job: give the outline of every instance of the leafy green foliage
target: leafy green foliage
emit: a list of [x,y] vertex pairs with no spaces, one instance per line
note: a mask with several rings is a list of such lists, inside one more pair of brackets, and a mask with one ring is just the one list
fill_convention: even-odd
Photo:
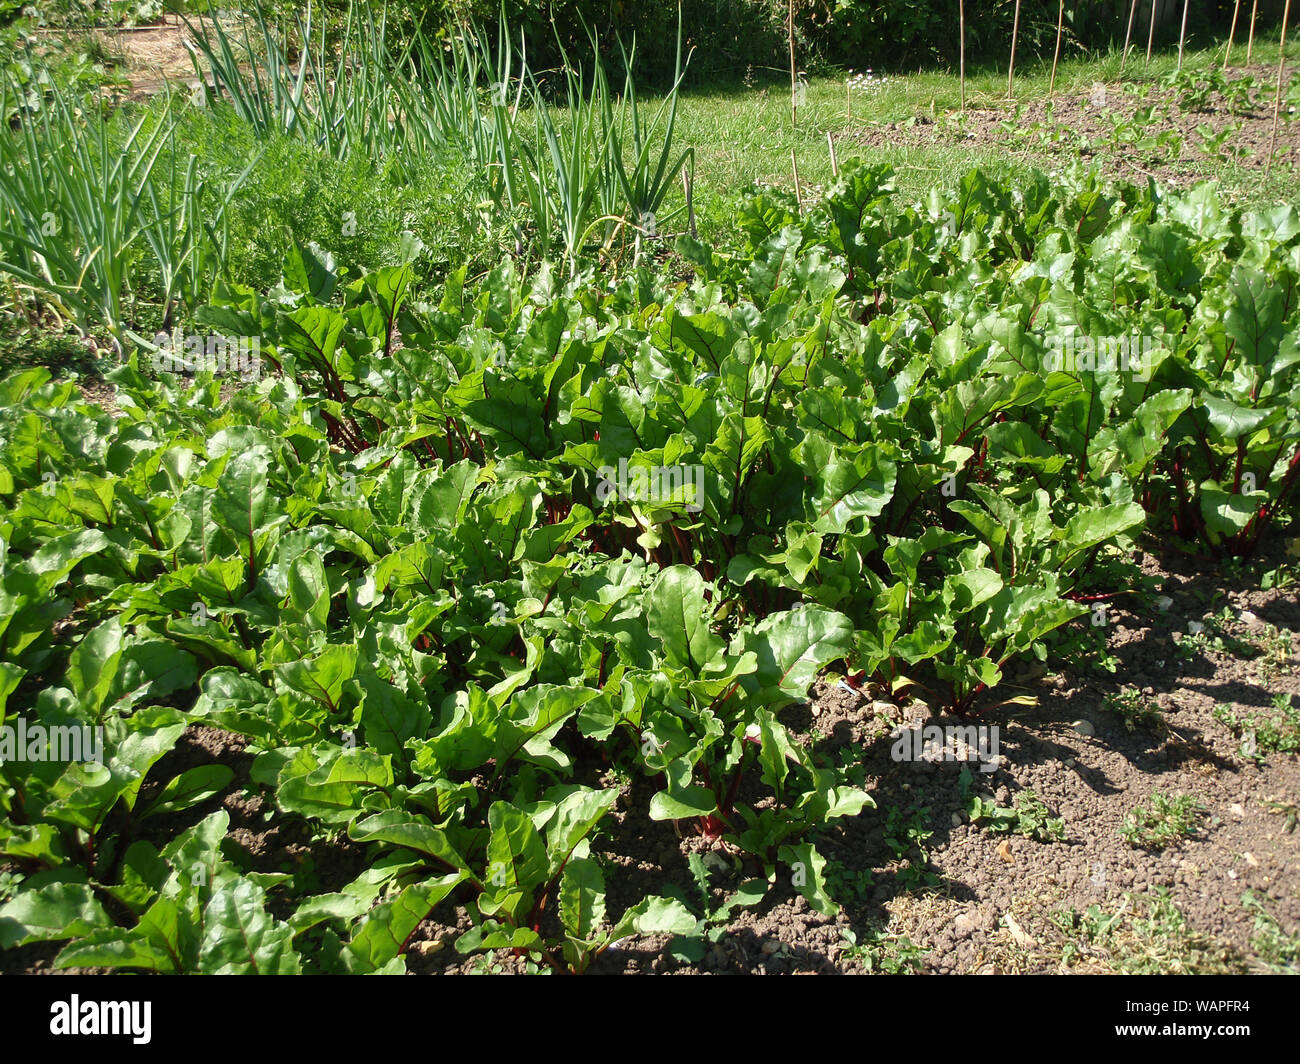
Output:
[[[582,971],[631,934],[668,933],[695,951],[722,906],[752,904],[779,883],[829,915],[845,887],[814,842],[829,821],[873,813],[862,779],[816,755],[789,723],[818,674],[833,664],[967,716],[985,709],[1008,661],[1046,654],[1046,640],[1120,590],[1121,559],[1148,525],[1192,533],[1191,516],[1261,505],[1269,518],[1202,545],[1241,551],[1290,510],[1296,214],[1234,215],[1203,190],[1168,198],[1079,175],[1010,192],[974,172],[927,204],[899,207],[886,170],[847,164],[825,200],[805,212],[777,192],[753,197],[742,215],[745,247],[725,251],[680,241],[700,276],[683,285],[641,268],[613,281],[578,269],[525,276],[508,260],[472,285],[461,267],[425,301],[413,234],[388,265],[350,271],[320,244],[295,244],[270,292],[225,280],[196,318],[203,328],[257,340],[267,372],[224,396],[220,379],[149,371],[141,349],[110,374],[120,417],[96,410],[43,369],[0,380],[0,712],[44,724],[103,728],[102,764],[10,759],[0,768],[4,856],[20,869],[0,910],[4,943],[71,939],[60,962],[165,971],[401,972],[420,925],[459,910],[472,924],[455,943],[462,954],[510,949],[551,970]],[[278,822],[361,849],[367,870],[327,893],[237,852],[213,803],[235,780],[209,766],[172,771],[167,756],[190,723],[243,735],[252,758],[246,779]],[[639,818],[671,822],[744,853],[747,878],[688,897],[649,897],[621,911],[610,902],[608,834]],[[889,809],[882,819],[905,887],[928,886],[926,811]],[[1044,838],[1060,836],[1060,822],[1027,797],[979,817]],[[139,822],[190,809],[207,818],[157,849],[142,840]],[[1157,841],[1193,813],[1176,802],[1134,819],[1134,838]],[[1189,476],[1195,463],[1229,456],[1244,470],[1238,495]],[[1125,366],[1076,338],[1158,337]]]

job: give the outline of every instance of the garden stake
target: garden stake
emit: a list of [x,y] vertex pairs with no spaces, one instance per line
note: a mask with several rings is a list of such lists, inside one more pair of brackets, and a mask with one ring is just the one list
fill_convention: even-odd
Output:
[[1060,51],[1063,26],[1064,6],[1064,0],[1060,0],[1055,47],[1049,89],[1049,102],[1054,98],[1054,87]]
[[1266,159],[1265,178],[1269,174],[1273,157],[1280,110],[1285,59],[1286,30],[1289,18],[1289,12],[1291,0],[1286,0],[1283,13],[1279,60],[1272,125]]
[[961,111],[965,110],[965,31],[964,0],[959,0],[960,51],[959,56]]
[[1007,97],[1009,101],[1012,99],[1012,90],[1014,71],[1014,62],[1020,10],[1020,0],[1016,0],[1014,12],[1013,27],[1009,64]]
[[1149,64],[1151,58],[1154,35],[1154,30],[1156,14],[1157,0],[1151,0],[1151,13],[1149,27],[1148,44],[1144,66],[1144,71]]
[[1132,0],[1129,18],[1127,26],[1124,48],[1122,56],[1121,69],[1120,74],[1122,79],[1130,46],[1132,32],[1135,20],[1137,7],[1137,0]]
[[1225,73],[1228,68],[1231,51],[1240,9],[1240,0],[1235,0],[1232,22],[1230,28],[1230,32],[1225,53],[1224,68]]
[[1180,31],[1178,61],[1177,69],[1181,71],[1183,56],[1186,26],[1190,3],[1190,0],[1184,0],[1184,7]]
[[791,77],[791,103],[792,129],[797,126],[797,83],[793,29],[794,25],[794,0],[789,0],[788,29],[789,57]]

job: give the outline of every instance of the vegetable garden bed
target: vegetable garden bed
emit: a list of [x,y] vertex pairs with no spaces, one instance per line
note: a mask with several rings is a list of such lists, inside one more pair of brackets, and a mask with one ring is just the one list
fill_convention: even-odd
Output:
[[[1294,837],[1250,798],[1295,792],[1294,710],[1279,702],[1261,751],[1258,692],[1290,696],[1295,596],[1284,587],[1242,600],[1276,629],[1258,644],[1269,678],[1216,698],[1231,665],[1208,677],[1171,669],[1158,596],[1182,581],[1170,560],[1156,570],[1138,552],[1176,544],[1222,571],[1272,558],[1271,584],[1289,579],[1278,552],[1295,516],[1300,218],[1293,207],[1242,214],[1203,186],[1185,194],[1109,185],[1084,172],[1011,190],[970,172],[951,195],[910,207],[891,194],[889,170],[848,163],[823,201],[803,211],[777,191],[748,201],[738,250],[677,242],[698,279],[669,285],[646,267],[608,284],[592,274],[518,276],[509,261],[472,289],[455,273],[430,305],[413,301],[411,262],[354,276],[314,244],[293,248],[274,293],[223,282],[197,322],[259,356],[228,402],[211,372],[192,379],[142,350],[112,372],[117,414],[84,404],[75,383],[24,370],[1,383],[0,708],[50,726],[103,729],[104,763],[5,762],[1,939],[6,966],[187,972],[406,971],[509,962],[532,969],[912,967],[928,949],[938,970],[1041,967],[1045,931],[1016,908],[1057,892],[1065,908],[1172,881],[1198,918],[1240,882],[1257,888],[1273,945],[1252,947],[1236,917],[1207,928],[1255,952],[1247,963],[1185,934],[1179,955],[1199,964],[1294,966]],[[926,766],[896,758],[886,725],[946,712],[945,724],[999,728],[1007,761]],[[1178,924],[1159,898],[1135,927],[1090,911],[1063,918],[1061,963],[1142,963],[1141,937]],[[1147,856],[1140,802],[1154,772],[1180,789],[1189,867]],[[1134,640],[1164,655],[1102,721],[1095,682],[1070,694],[1085,661],[1132,654]],[[1256,862],[1191,902],[1199,877],[1241,843]],[[915,942],[877,935],[886,903],[907,893]],[[1063,660],[1066,688],[1025,680],[1027,663]],[[1231,619],[1210,631],[1229,650],[1252,646]],[[988,961],[999,920],[1015,949]]]

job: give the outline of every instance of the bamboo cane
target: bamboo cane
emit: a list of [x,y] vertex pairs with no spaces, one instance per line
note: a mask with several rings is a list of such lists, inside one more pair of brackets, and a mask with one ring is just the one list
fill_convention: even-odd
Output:
[[1123,54],[1122,58],[1120,75],[1122,79],[1130,47],[1131,37],[1137,10],[1137,4],[1138,0],[1132,0],[1127,27]]
[[1144,70],[1148,67],[1151,58],[1153,45],[1157,6],[1157,0],[1151,0],[1151,10],[1146,58],[1144,65]]
[[798,211],[802,214],[803,208],[800,181],[797,168],[797,160],[795,150],[792,146],[791,151],[791,157],[794,186]]
[[1265,177],[1270,173],[1272,163],[1282,98],[1282,91],[1285,57],[1286,32],[1288,23],[1291,0],[1286,0],[1283,13],[1279,61],[1275,94],[1275,99],[1272,124],[1266,160]]
[[1252,0],[1252,4],[1248,42],[1247,65],[1249,65],[1251,61],[1253,50],[1253,42],[1256,20],[1258,0]]
[[1230,28],[1230,32],[1225,53],[1224,68],[1225,73],[1228,68],[1231,51],[1240,9],[1240,4],[1241,0],[1235,0],[1234,7],[1233,16]]
[[1052,69],[1049,87],[1049,102],[1054,98],[1054,89],[1062,37],[1064,9],[1064,0],[1060,0],[1056,38]]
[[833,137],[828,129],[827,135],[830,163],[833,177],[838,178],[838,165]]
[[1013,97],[1013,88],[1014,64],[1020,9],[1020,0],[1016,0],[1014,14],[1009,64],[1007,97],[1010,101]]
[[960,51],[959,61],[960,67],[960,79],[961,109],[964,113],[965,105],[965,31],[964,0],[959,0]]
[[1184,7],[1180,31],[1179,46],[1177,69],[1181,70],[1183,58],[1185,35],[1190,3],[1190,0],[1184,0]]
[[792,128],[797,126],[797,79],[795,59],[794,36],[794,0],[789,0],[788,17],[788,29],[789,57],[791,77],[791,104]]

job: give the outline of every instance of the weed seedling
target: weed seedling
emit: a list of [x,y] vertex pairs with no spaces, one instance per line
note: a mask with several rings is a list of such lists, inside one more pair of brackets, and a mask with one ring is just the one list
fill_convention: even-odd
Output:
[[871,870],[866,868],[855,870],[850,869],[838,861],[828,860],[824,873],[826,878],[827,888],[832,897],[842,904],[864,905],[869,901],[871,890],[875,884]]
[[1140,806],[1127,815],[1119,833],[1133,847],[1150,850],[1162,850],[1180,838],[1193,836],[1205,811],[1199,799],[1189,794],[1164,795],[1155,791],[1151,796],[1149,808]]
[[1124,688],[1117,692],[1104,697],[1104,707],[1119,716],[1130,733],[1141,728],[1157,732],[1162,731],[1165,723],[1163,715],[1160,709],[1134,688]]
[[1300,819],[1300,804],[1280,800],[1270,799],[1261,803],[1265,810],[1271,814],[1284,816],[1284,831],[1289,834],[1294,832]]
[[1288,934],[1251,891],[1246,891],[1242,898],[1243,907],[1254,916],[1254,927],[1250,944],[1261,960],[1272,971],[1278,974],[1300,975],[1300,933]]
[[1273,698],[1271,711],[1249,712],[1242,716],[1226,704],[1218,704],[1213,711],[1214,719],[1225,726],[1241,744],[1239,750],[1241,756],[1258,761],[1267,753],[1294,753],[1300,750],[1300,707],[1295,706],[1289,693],[1280,693]]
[[1218,615],[1207,615],[1203,622],[1190,622],[1189,630],[1177,643],[1176,655],[1180,661],[1187,662],[1211,652],[1232,654],[1239,657],[1252,658],[1258,655],[1258,648],[1252,643],[1234,636],[1226,628],[1236,620],[1230,607],[1225,606]]
[[1276,676],[1290,672],[1292,668],[1291,658],[1293,651],[1291,630],[1279,629],[1271,625],[1267,625],[1262,638],[1264,656],[1259,665],[1259,677],[1261,684],[1268,685]]
[[913,891],[924,887],[938,885],[938,876],[928,868],[928,854],[923,845],[934,833],[927,825],[929,808],[913,808],[908,815],[895,806],[887,812],[885,827],[885,842],[900,865],[898,877],[904,891]]
[[1246,965],[1230,946],[1192,929],[1185,916],[1175,905],[1167,890],[1158,888],[1145,895],[1129,894],[1117,912],[1111,913],[1094,904],[1081,914],[1073,909],[1054,914],[1054,921],[1067,938],[1062,954],[1062,965],[1069,969],[1082,957],[1101,959],[1111,971],[1123,974],[1224,974],[1245,972]]
[[913,943],[907,936],[890,934],[883,931],[871,931],[859,942],[856,933],[850,929],[843,929],[841,933],[848,945],[844,947],[842,956],[858,961],[868,973],[878,972],[891,975],[912,974],[920,969],[924,958],[929,951]]
[[1013,807],[1003,807],[978,795],[969,795],[966,810],[973,824],[980,823],[991,833],[1015,834],[1042,842],[1063,841],[1066,835],[1063,818],[1053,817],[1049,808],[1030,790],[1018,792]]

